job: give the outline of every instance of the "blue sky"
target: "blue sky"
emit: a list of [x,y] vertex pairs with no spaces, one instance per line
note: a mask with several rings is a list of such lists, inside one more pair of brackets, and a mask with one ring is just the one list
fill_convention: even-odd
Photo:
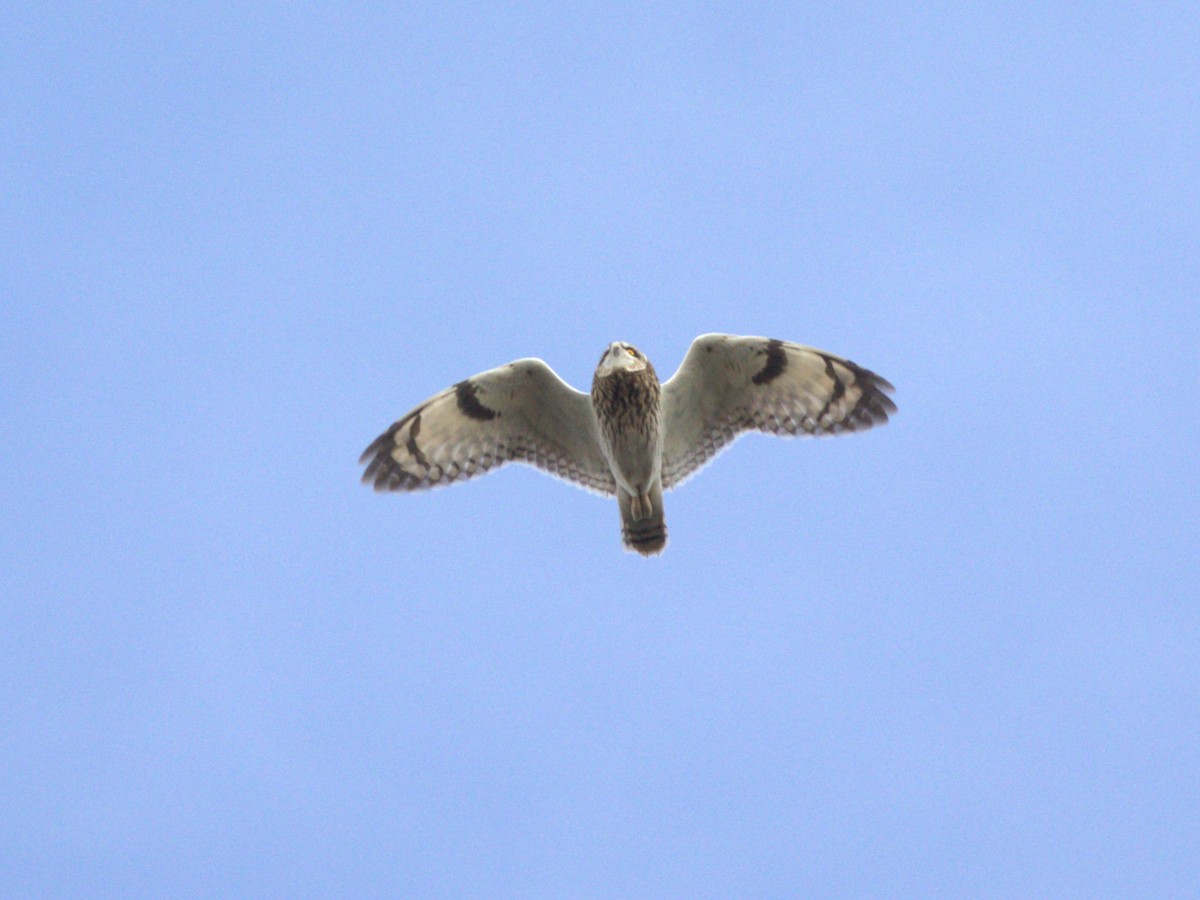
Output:
[[[1200,281],[1200,15],[1193,4],[663,5],[373,5],[334,11],[304,4],[92,4],[7,10],[0,25],[1,145],[0,476],[0,877],[6,895],[783,896],[1182,896],[1200,891],[1200,618],[1197,609]],[[380,497],[359,484],[358,453],[395,418],[462,376],[533,355],[582,388],[608,341],[632,340],[668,375],[698,333],[769,334],[843,354],[894,381],[899,413],[884,430],[818,442],[748,437],[665,501],[672,543],[652,561],[621,552],[616,505],[519,466],[441,492]]]

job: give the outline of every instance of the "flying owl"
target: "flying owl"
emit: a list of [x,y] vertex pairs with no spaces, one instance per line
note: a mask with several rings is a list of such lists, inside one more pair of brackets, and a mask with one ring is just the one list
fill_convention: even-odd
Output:
[[675,375],[661,384],[650,361],[633,345],[615,341],[601,354],[589,395],[573,389],[541,359],[522,359],[463,380],[417,406],[371,443],[359,461],[367,465],[362,479],[379,491],[414,491],[464,480],[512,461],[525,462],[598,493],[617,497],[625,547],[646,556],[661,553],[667,541],[662,492],[678,486],[742,433],[753,430],[780,435],[821,435],[863,430],[885,423],[896,408],[887,393],[894,389],[888,381],[846,359],[817,349],[768,338],[710,334],[696,338]]

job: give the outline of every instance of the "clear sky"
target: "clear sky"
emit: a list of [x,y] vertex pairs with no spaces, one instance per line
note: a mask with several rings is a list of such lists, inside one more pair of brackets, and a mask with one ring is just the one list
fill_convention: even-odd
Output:
[[[1200,75],[1200,13],[1195,3],[985,4],[923,4],[430,4],[34,4],[0,13],[0,422],[0,887],[6,896],[1195,896],[1200,890],[1200,425]],[[608,341],[633,341],[668,375],[698,333],[775,336],[840,353],[894,381],[899,412],[885,429],[822,441],[748,437],[665,501],[672,543],[654,560],[622,552],[616,505],[521,466],[421,496],[377,495],[359,483],[358,453],[389,423],[447,384],[519,357],[539,356],[581,389]]]

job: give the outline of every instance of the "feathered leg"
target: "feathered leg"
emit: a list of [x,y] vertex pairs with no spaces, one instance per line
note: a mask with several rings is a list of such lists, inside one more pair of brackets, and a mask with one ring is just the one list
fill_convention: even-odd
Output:
[[625,547],[646,556],[656,555],[665,548],[667,537],[664,515],[661,481],[657,479],[646,494],[636,497],[618,486],[618,500],[622,523],[622,536]]

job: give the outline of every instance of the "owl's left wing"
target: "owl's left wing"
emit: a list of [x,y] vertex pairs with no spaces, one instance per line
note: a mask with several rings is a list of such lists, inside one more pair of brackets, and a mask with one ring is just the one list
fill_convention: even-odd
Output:
[[362,479],[381,491],[413,491],[450,483],[481,474],[508,461],[521,461],[599,493],[611,495],[616,492],[616,483],[600,448],[600,438],[589,396],[569,387],[543,360],[524,359],[470,377],[427,400],[395,423],[365,450],[359,462],[367,465]]
[[754,430],[783,435],[821,435],[863,430],[886,422],[896,408],[887,393],[894,388],[885,379],[845,359],[814,348],[766,338],[711,334],[696,338],[677,372],[662,387],[662,409],[664,441],[662,470],[663,488],[673,488],[707,463],[743,431]]

